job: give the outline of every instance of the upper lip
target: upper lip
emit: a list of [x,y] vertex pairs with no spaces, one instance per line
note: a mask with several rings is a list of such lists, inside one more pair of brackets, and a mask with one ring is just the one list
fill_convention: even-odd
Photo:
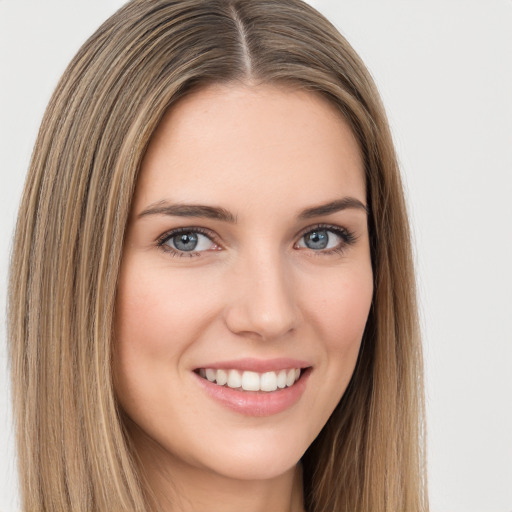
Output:
[[306,368],[312,366],[308,361],[301,360],[290,358],[258,359],[256,358],[244,358],[234,360],[213,362],[197,367],[196,370],[201,368],[222,369],[226,370],[230,369],[234,369],[242,371],[251,371],[259,373],[295,368]]

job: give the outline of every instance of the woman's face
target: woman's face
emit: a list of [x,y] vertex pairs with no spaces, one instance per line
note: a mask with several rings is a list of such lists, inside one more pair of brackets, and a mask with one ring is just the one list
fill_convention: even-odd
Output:
[[330,104],[312,93],[268,86],[216,85],[192,94],[177,104],[165,117],[153,137],[142,166],[128,227],[117,297],[114,367],[116,392],[139,450],[151,449],[161,463],[193,471],[203,471],[237,479],[267,479],[292,469],[322,428],[342,396],[353,372],[372,298],[373,287],[367,223],[364,169],[358,145],[348,126]]

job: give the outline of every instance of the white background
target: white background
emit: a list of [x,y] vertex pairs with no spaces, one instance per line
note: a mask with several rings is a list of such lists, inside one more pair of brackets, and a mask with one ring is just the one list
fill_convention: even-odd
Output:
[[[431,512],[512,512],[512,36],[512,0],[310,0],[341,29],[365,61],[378,84],[386,106],[403,169],[414,232],[426,360]],[[5,290],[8,256],[18,203],[29,158],[43,110],[60,74],[86,37],[123,2],[119,0],[0,0],[0,289]],[[10,424],[4,314],[0,343],[0,512],[17,511],[13,434]],[[1,293],[0,310],[5,311],[5,294]]]

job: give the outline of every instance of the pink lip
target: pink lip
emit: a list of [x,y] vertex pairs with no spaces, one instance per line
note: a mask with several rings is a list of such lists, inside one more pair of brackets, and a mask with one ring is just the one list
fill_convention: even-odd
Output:
[[[230,388],[226,386],[220,386],[201,377],[198,374],[194,373],[199,383],[210,397],[222,405],[238,413],[250,416],[262,417],[280,413],[288,409],[298,402],[306,388],[307,382],[313,368],[309,367],[301,372],[301,377],[290,387],[279,389],[273,392],[259,392],[243,391]],[[230,366],[207,366],[207,368],[234,368],[241,369],[239,360],[234,366],[232,361]],[[275,369],[304,367],[302,366],[288,365],[280,366]],[[272,371],[267,364],[264,369],[259,371]],[[247,369],[247,371],[253,371],[254,365]]]
[[289,358],[279,358],[268,360],[264,360],[252,358],[246,358],[234,360],[210,363],[196,368],[226,369],[236,369],[242,371],[252,371],[262,373],[269,371],[275,371],[284,369],[299,368],[307,368],[312,366],[310,362]]

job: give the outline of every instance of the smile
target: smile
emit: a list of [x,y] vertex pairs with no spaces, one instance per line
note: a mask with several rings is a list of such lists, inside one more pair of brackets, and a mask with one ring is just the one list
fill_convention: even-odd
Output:
[[192,374],[196,377],[196,381],[210,399],[222,406],[242,415],[257,417],[266,416],[281,413],[293,408],[299,401],[306,389],[308,380],[313,370],[312,362],[283,357],[272,359],[245,358],[227,361],[205,362],[193,370]]
[[224,369],[200,368],[197,373],[203,378],[218,385],[241,391],[266,392],[271,392],[293,386],[301,375],[301,368],[292,368],[260,373],[253,371],[240,371],[236,369]]

